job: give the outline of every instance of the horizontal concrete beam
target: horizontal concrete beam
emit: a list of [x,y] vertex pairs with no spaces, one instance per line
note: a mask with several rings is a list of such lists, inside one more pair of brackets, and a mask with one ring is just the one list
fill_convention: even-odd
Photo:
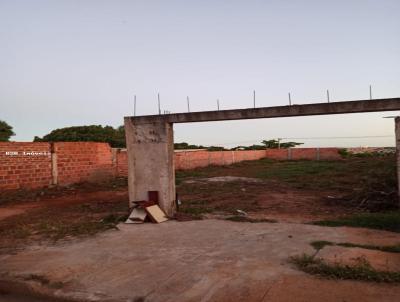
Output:
[[282,106],[241,109],[196,112],[159,115],[153,115],[130,117],[126,117],[126,119],[131,119],[133,123],[137,124],[146,123],[151,123],[159,121],[163,121],[169,123],[183,123],[196,122],[219,121],[231,120],[252,119],[301,116],[316,115],[344,114],[349,113],[376,112],[400,110],[400,98],[390,98],[388,99],[380,99],[322,103],[307,104],[301,105]]

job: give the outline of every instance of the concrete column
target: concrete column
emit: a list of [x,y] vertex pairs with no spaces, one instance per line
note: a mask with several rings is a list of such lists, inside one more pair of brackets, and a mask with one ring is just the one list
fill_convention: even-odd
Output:
[[144,123],[135,121],[135,118],[126,117],[125,120],[125,126],[128,161],[128,177],[129,197],[130,207],[134,201],[148,200],[148,191],[158,191],[160,207],[170,216],[174,215],[176,206],[175,203],[175,176],[174,167],[173,124],[158,120],[154,122]]
[[398,193],[398,204],[400,208],[400,117],[396,117],[395,120],[395,130],[396,150],[396,159],[397,173]]
[[54,143],[52,143],[50,144],[51,156],[51,169],[52,181],[52,185],[57,185],[58,183],[58,171],[57,156],[56,149]]

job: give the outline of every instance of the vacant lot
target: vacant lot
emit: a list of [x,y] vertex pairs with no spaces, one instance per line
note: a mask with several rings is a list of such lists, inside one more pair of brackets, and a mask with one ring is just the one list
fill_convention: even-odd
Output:
[[[232,296],[244,301],[320,301],[322,296],[325,301],[397,301],[400,278],[400,212],[393,208],[397,199],[394,157],[371,157],[367,158],[349,158],[339,161],[275,161],[267,160],[251,161],[225,167],[210,167],[188,171],[178,171],[176,179],[179,198],[182,203],[176,220],[216,219],[205,221],[170,222],[159,225],[149,224],[138,226],[118,224],[129,214],[126,178],[102,184],[80,184],[69,187],[2,194],[0,198],[0,289],[10,289],[1,282],[22,286],[27,290],[60,296],[121,301],[164,301],[167,293],[171,301],[198,301],[202,299],[213,301],[232,301]],[[6,292],[0,292],[0,299],[13,297]],[[337,226],[363,227],[359,228],[326,228]]]
[[[369,158],[351,158],[340,161],[278,161],[264,160],[244,162],[230,166],[220,167],[210,167],[176,173],[177,191],[182,202],[177,220],[213,218],[229,219],[235,221],[261,221],[306,222],[342,218],[368,210],[362,205],[364,193],[372,189],[377,182],[386,193],[395,190],[395,157],[373,157]],[[114,227],[119,222],[124,220],[128,213],[128,203],[127,184],[125,179],[120,179],[110,183],[92,185],[86,184],[77,185],[66,188],[57,188],[35,191],[9,193],[0,195],[0,247],[3,252],[32,242],[51,241],[94,234]],[[245,218],[237,210],[243,211],[248,214]],[[382,188],[382,184],[386,184],[389,188]]]
[[[177,189],[183,204],[180,210],[195,217],[203,216],[228,215],[236,215],[238,210],[246,211],[251,216],[293,222],[305,222],[330,218],[336,218],[367,211],[388,210],[396,199],[396,185],[395,162],[394,157],[371,157],[367,158],[350,158],[340,161],[274,161],[266,159],[246,162],[224,167],[210,167],[177,173]],[[228,178],[224,176],[235,176]]]

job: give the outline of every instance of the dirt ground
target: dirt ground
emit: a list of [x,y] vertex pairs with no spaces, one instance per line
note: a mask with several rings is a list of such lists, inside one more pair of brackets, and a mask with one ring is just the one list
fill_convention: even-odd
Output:
[[[215,166],[187,171],[176,172],[177,192],[182,203],[177,220],[188,220],[210,218],[224,218],[238,214],[237,210],[243,211],[251,218],[275,220],[281,222],[295,222],[306,223],[311,221],[343,217],[364,211],[349,201],[348,197],[363,188],[366,176],[379,179],[379,172],[389,167],[390,173],[394,172],[394,158],[390,157],[376,158],[354,158],[341,161],[279,161],[263,160],[244,162],[230,166],[216,167]],[[54,241],[67,238],[94,234],[115,227],[116,223],[125,220],[129,212],[128,205],[127,179],[118,179],[109,183],[95,184],[81,184],[63,188],[59,187],[39,190],[24,191],[0,194],[0,251],[8,251],[14,247],[20,247],[38,241]],[[371,170],[378,176],[371,176]]]
[[364,207],[359,207],[359,203],[352,200],[367,187],[372,187],[374,182],[379,181],[385,178],[395,179],[395,161],[393,157],[376,158],[353,158],[340,161],[272,161],[267,159],[236,164],[231,166],[203,168],[189,171],[177,172],[177,190],[183,203],[181,211],[194,215],[203,215],[214,217],[219,215],[236,214],[238,209],[244,211],[253,217],[268,218],[288,222],[304,222],[341,217],[365,211]]
[[[300,273],[287,263],[288,257],[303,252],[311,253],[311,240],[346,240],[352,244],[397,245],[400,249],[400,236],[395,233],[364,229],[341,228],[339,233],[333,228],[324,228],[306,225],[314,221],[350,217],[355,214],[369,211],[364,192],[372,189],[378,193],[387,188],[375,187],[388,179],[395,179],[395,162],[393,157],[353,158],[340,161],[275,161],[267,160],[251,161],[223,167],[209,167],[187,171],[176,171],[177,191],[181,204],[177,218],[178,222],[168,222],[163,229],[165,238],[170,238],[172,230],[186,240],[173,237],[177,240],[175,248],[183,252],[178,257],[186,258],[185,247],[195,234],[199,234],[204,242],[197,241],[198,247],[210,244],[213,237],[218,247],[226,251],[223,242],[212,236],[212,231],[223,237],[224,231],[233,235],[224,243],[238,249],[233,234],[262,234],[267,237],[281,229],[291,229],[282,238],[264,242],[261,247],[282,253],[279,258],[264,259],[270,266],[276,259],[276,265],[283,266],[283,271],[271,279],[256,269],[256,259],[263,257],[261,248],[259,256],[251,254],[252,247],[256,249],[260,239],[252,241],[256,246],[245,245],[252,260],[244,265],[242,271],[247,277],[242,280],[228,277],[237,275],[237,270],[225,270],[217,248],[209,263],[215,263],[215,269],[204,273],[217,284],[215,288],[208,283],[194,293],[205,296],[204,301],[231,301],[236,292],[231,286],[243,282],[256,282],[249,287],[237,289],[241,296],[250,298],[245,301],[318,301],[322,300],[334,301],[397,301],[395,297],[400,294],[398,286],[350,281],[325,280]],[[104,233],[112,245],[116,230],[126,230],[117,236],[120,244],[127,240],[136,246],[139,235],[122,224],[129,214],[127,184],[126,179],[119,179],[108,183],[98,184],[80,184],[62,188],[58,187],[39,190],[0,193],[0,262],[0,272],[8,274],[18,267],[19,255],[29,255],[30,251],[39,251],[30,265],[35,265],[36,260],[54,256],[53,270],[57,271],[56,262],[63,263],[64,259],[48,251],[66,248],[95,241]],[[167,282],[164,286],[190,286],[202,282],[200,276],[186,273],[190,280],[184,285],[179,285],[180,280],[177,276],[171,284]],[[375,251],[364,254],[377,258],[378,263],[390,261],[399,261],[399,257]],[[145,301],[157,301],[162,295],[160,288],[145,288],[156,298]],[[141,242],[163,252],[165,246],[146,241],[146,235]],[[346,248],[326,247],[324,251],[343,251],[344,256],[353,252]],[[71,262],[81,253],[83,257],[92,257],[91,251],[82,250],[77,254],[72,254]],[[38,281],[47,283],[49,272],[41,271]],[[226,221],[226,219],[236,221],[277,222],[273,223],[241,223]],[[235,267],[241,263],[234,254],[223,256],[227,259],[235,258]],[[146,258],[144,262],[150,265],[165,265]],[[279,240],[290,242],[279,252]],[[98,254],[102,261],[111,261],[106,254]],[[22,262],[24,270],[28,270],[29,257]],[[298,230],[301,243],[291,238]],[[325,291],[335,291],[336,295],[325,297]],[[359,290],[368,292],[361,298],[356,294]],[[147,233],[154,229],[157,225],[148,225]],[[79,265],[89,265],[81,261],[74,269],[79,270]],[[98,274],[95,267],[87,274]],[[366,250],[357,246],[357,254]],[[30,275],[37,276],[37,271],[33,268]],[[329,257],[335,259],[339,255],[330,253]],[[197,301],[187,297],[183,295],[185,301]],[[387,292],[383,299],[379,293],[383,291]],[[143,266],[142,278],[147,278]],[[292,292],[288,294],[284,288],[290,288]],[[256,281],[260,273],[262,282]],[[162,253],[154,256],[161,259]],[[204,221],[182,221],[200,219]],[[315,228],[310,234],[308,228]],[[199,266],[195,261],[189,264]],[[13,262],[17,267],[7,265]],[[56,285],[59,280],[52,278]],[[324,235],[313,236],[320,232]],[[292,300],[294,294],[298,299]],[[207,228],[210,221],[211,229]],[[373,197],[380,198],[379,194]]]
[[58,240],[91,235],[115,227],[115,224],[125,219],[128,213],[128,194],[125,178],[111,184],[83,184],[62,188],[56,188],[27,192],[17,192],[2,196],[2,203],[0,203],[0,253],[22,248],[31,244],[41,242],[54,242]]

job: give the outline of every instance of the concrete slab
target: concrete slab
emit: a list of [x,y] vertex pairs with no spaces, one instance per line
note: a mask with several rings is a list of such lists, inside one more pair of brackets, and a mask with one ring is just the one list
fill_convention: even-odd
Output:
[[[346,301],[373,301],[373,298],[379,296],[381,301],[398,301],[392,297],[400,296],[400,286],[373,285],[363,282],[319,280],[296,270],[287,261],[288,257],[304,253],[312,254],[316,251],[308,243],[315,240],[344,241],[348,238],[345,228],[329,228],[309,225],[276,223],[240,223],[216,220],[182,222],[170,221],[161,224],[119,225],[120,230],[109,231],[88,239],[66,242],[52,246],[36,246],[15,255],[0,255],[0,286],[2,280],[32,286],[35,291],[63,298],[96,301],[133,301],[141,298],[146,301],[286,301],[321,301],[308,298],[318,296],[320,286],[312,286],[314,282],[323,285],[325,296],[327,291],[336,291],[335,297],[346,296],[346,292],[352,288],[357,289],[357,295],[348,295],[358,299],[346,299]],[[288,292],[287,287],[281,284],[289,284],[294,292]],[[328,297],[325,301],[339,301]],[[293,284],[286,280],[297,280]],[[357,284],[353,288],[348,284]]]

